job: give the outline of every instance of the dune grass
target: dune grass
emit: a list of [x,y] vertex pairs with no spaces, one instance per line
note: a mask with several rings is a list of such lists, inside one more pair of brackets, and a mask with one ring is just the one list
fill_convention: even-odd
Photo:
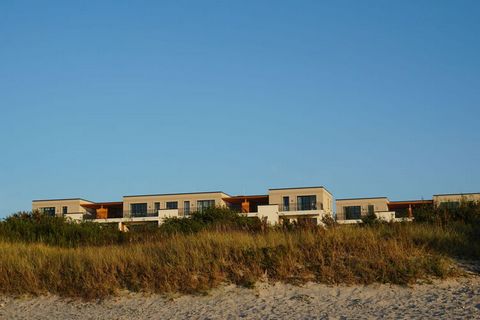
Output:
[[92,223],[70,223],[61,218],[44,216],[37,213],[19,213],[0,222],[0,293],[14,295],[31,294],[36,295],[49,293],[67,297],[100,298],[115,294],[122,290],[156,293],[202,293],[225,282],[250,287],[260,280],[302,283],[309,281],[331,284],[367,284],[376,282],[399,284],[409,284],[421,279],[436,277],[442,278],[457,274],[454,258],[480,260],[479,207],[473,207],[461,220],[441,213],[431,215],[438,218],[412,223],[382,223],[373,221],[369,224],[340,226],[333,223],[327,228],[286,224],[280,227],[268,227],[256,219],[248,219],[228,210],[217,208],[195,214],[190,219],[169,219],[159,228],[155,226],[123,233],[117,230]]
[[190,293],[203,292],[225,282],[251,287],[260,279],[298,283],[310,281],[332,284],[385,282],[397,284],[409,284],[420,278],[437,277],[446,277],[454,273],[450,259],[417,243],[410,237],[403,236],[401,229],[387,234],[383,228],[374,227],[364,228],[353,226],[328,229],[271,230],[261,233],[204,231],[194,234],[174,234],[149,242],[95,247],[85,246],[71,248],[33,244],[0,242],[0,292],[6,294],[37,294],[51,293],[70,297],[101,298],[125,289],[138,292],[165,293],[173,292]]

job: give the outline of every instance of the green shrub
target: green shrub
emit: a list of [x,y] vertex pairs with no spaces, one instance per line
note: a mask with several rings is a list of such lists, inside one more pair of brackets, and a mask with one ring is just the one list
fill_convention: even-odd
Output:
[[163,232],[167,234],[180,233],[185,233],[183,234],[191,233],[195,233],[200,231],[206,228],[206,224],[200,221],[195,220],[191,218],[178,218],[167,218],[160,226],[160,232]]
[[415,209],[414,217],[416,221],[421,222],[436,223],[447,224],[453,222],[462,222],[468,224],[480,224],[480,203],[472,201],[461,201],[458,207],[439,206],[434,208],[430,206],[425,206]]
[[336,221],[335,220],[332,216],[333,215],[328,214],[324,216],[323,216],[321,220],[323,224],[327,227],[332,227],[336,225]]
[[213,208],[208,208],[200,212],[193,212],[190,217],[184,218],[169,218],[160,226],[160,230],[170,233],[178,232],[181,233],[193,233],[208,229],[208,230],[239,231],[257,232],[262,230],[263,226],[261,222],[258,218],[250,218],[242,215],[227,208],[222,208],[217,207]]
[[367,215],[362,217],[361,219],[364,225],[372,225],[380,223],[380,221],[377,217],[374,212],[369,212]]
[[0,222],[0,240],[11,242],[41,242],[49,245],[66,246],[95,245],[120,244],[126,242],[126,235],[118,230],[116,226],[101,225],[96,223],[90,222],[77,223],[68,221],[62,217],[50,216],[37,212],[20,212],[8,217],[4,220]]

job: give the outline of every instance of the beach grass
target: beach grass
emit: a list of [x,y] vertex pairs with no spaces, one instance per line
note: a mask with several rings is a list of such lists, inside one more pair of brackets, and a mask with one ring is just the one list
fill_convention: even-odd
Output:
[[251,233],[240,231],[203,231],[193,234],[172,234],[147,242],[141,242],[118,245],[68,247],[52,246],[36,243],[0,242],[0,293],[12,295],[31,294],[36,295],[49,293],[67,297],[100,298],[115,294],[122,290],[156,293],[201,293],[226,282],[252,288],[258,280],[279,281],[298,284],[310,281],[331,284],[367,284],[375,282],[399,284],[410,284],[421,278],[447,277],[455,273],[452,261],[446,254],[432,249],[432,239],[444,236],[434,230],[424,231],[413,225],[402,224],[395,226],[367,227],[352,226],[336,227],[325,230],[318,228],[287,230],[270,230],[259,233]]

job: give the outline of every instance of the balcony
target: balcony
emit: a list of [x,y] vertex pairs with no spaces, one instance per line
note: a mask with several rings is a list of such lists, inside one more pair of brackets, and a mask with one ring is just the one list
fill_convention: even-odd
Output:
[[144,211],[123,211],[123,218],[136,218],[153,217],[157,217],[158,215],[158,210],[148,210]]
[[306,211],[316,211],[323,210],[323,204],[319,202],[320,203],[299,203],[281,204],[279,206],[279,211],[282,212]]

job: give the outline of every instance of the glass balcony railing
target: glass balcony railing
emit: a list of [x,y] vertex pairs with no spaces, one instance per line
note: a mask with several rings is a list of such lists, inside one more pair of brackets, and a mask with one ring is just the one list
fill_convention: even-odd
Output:
[[321,203],[291,203],[289,204],[283,204],[279,205],[279,211],[304,211],[319,210],[323,210],[323,204]]

